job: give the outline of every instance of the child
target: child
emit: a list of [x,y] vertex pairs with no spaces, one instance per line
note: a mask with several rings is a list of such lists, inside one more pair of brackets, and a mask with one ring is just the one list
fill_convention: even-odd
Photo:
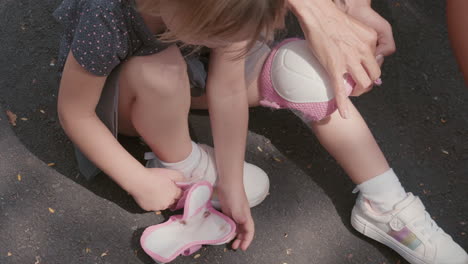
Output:
[[[174,182],[206,179],[216,184],[217,194],[222,210],[237,222],[239,233],[232,247],[246,250],[253,238],[254,228],[250,208],[263,200],[268,192],[268,179],[261,169],[244,161],[248,113],[248,107],[259,103],[257,79],[263,62],[270,50],[264,45],[256,42],[260,38],[265,41],[271,40],[273,31],[283,25],[285,2],[280,0],[65,0],[53,15],[64,24],[66,30],[61,45],[60,63],[63,67],[58,103],[59,116],[65,132],[91,162],[77,151],[80,168],[85,175],[91,177],[96,174],[94,164],[130,193],[144,210],[158,210],[167,208],[180,197],[181,192]],[[341,164],[361,192],[353,212],[353,224],[367,225],[361,231],[369,236],[368,230],[373,230],[387,240],[389,245],[409,259],[422,259],[411,263],[444,263],[448,259],[464,263],[467,254],[431,220],[418,198],[405,192],[384,157],[363,120],[355,108],[351,107],[350,119],[342,119],[337,112],[325,120],[311,125],[323,145]],[[189,137],[187,117],[190,106],[210,110],[215,149],[193,143]],[[125,151],[115,138],[117,132],[133,136],[142,136],[156,156],[144,167]],[[175,42],[187,45],[210,47],[208,76],[196,53],[190,52],[184,57]],[[190,99],[190,86],[193,92],[206,87],[206,95]],[[393,232],[395,226],[401,228]]]

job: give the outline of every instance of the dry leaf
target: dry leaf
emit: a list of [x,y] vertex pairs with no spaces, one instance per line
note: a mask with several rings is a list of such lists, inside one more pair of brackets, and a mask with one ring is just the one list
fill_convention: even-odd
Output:
[[227,252],[227,248],[224,248],[224,252]]
[[8,251],[7,256],[12,256],[12,254],[13,253],[9,252]]
[[292,249],[288,248],[290,249],[286,249],[286,253],[287,255],[291,255],[292,251]]
[[276,157],[273,158],[273,159],[278,162],[282,162],[282,160]]
[[54,163],[48,163],[47,166],[51,167],[57,165]]
[[36,256],[35,259],[36,260],[34,264],[40,264],[40,260],[41,260],[40,256]]
[[24,117],[20,118],[22,121],[27,121],[29,119],[27,118]]
[[161,215],[161,211],[156,211],[155,214],[157,215]]
[[14,126],[16,126],[17,115],[12,112],[9,110],[7,110],[6,113],[7,116],[11,125]]
[[21,181],[22,179],[22,177],[19,173],[17,176],[18,181]]
[[286,234],[285,232],[284,237],[287,238],[288,236],[287,232]]
[[48,209],[50,213],[55,213],[55,210],[49,207]]
[[107,251],[103,253],[102,252],[101,257],[107,256],[108,255],[108,251]]
[[90,248],[86,248],[85,251],[86,253],[90,253],[91,251],[91,249]]
[[194,259],[196,259],[200,257],[201,255],[200,254],[196,254],[194,257]]
[[257,149],[261,152],[263,152],[262,148],[259,146],[257,146]]
[[441,123],[445,124],[447,121],[446,119],[442,118],[440,119]]

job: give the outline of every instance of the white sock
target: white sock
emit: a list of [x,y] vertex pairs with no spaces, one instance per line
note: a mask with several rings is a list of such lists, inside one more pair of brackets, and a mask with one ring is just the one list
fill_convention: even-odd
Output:
[[394,205],[408,197],[398,178],[392,169],[389,170],[373,178],[362,183],[357,186],[364,198],[370,201],[371,207],[376,210],[382,213],[390,211],[393,209]]
[[181,171],[186,178],[191,178],[192,176],[192,172],[199,162],[201,155],[199,146],[194,142],[192,140],[192,148],[191,152],[188,157],[181,161],[174,163],[161,162],[162,165],[166,168]]

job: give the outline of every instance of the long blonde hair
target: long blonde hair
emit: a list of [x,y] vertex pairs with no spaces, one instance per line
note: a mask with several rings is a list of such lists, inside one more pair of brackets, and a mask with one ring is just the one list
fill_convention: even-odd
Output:
[[177,41],[181,39],[188,39],[206,37],[228,38],[246,29],[251,33],[248,37],[249,41],[245,53],[255,45],[255,42],[261,38],[267,42],[273,40],[276,30],[284,27],[284,19],[286,12],[286,5],[285,0],[142,0],[142,4],[138,7],[140,12],[156,16],[160,15],[160,10],[159,6],[162,1],[171,1],[171,4],[175,4],[177,14],[182,20],[179,26],[163,33],[158,36],[159,39],[165,41]]

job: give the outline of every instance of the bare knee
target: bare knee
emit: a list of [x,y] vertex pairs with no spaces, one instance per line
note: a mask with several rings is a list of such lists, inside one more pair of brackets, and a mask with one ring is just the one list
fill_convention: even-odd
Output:
[[123,71],[122,77],[129,80],[128,84],[135,93],[137,98],[141,96],[148,97],[156,96],[160,98],[168,98],[179,97],[185,93],[189,97],[189,83],[187,73],[187,67],[184,59],[178,48],[174,45],[157,54],[137,57],[128,62]]

